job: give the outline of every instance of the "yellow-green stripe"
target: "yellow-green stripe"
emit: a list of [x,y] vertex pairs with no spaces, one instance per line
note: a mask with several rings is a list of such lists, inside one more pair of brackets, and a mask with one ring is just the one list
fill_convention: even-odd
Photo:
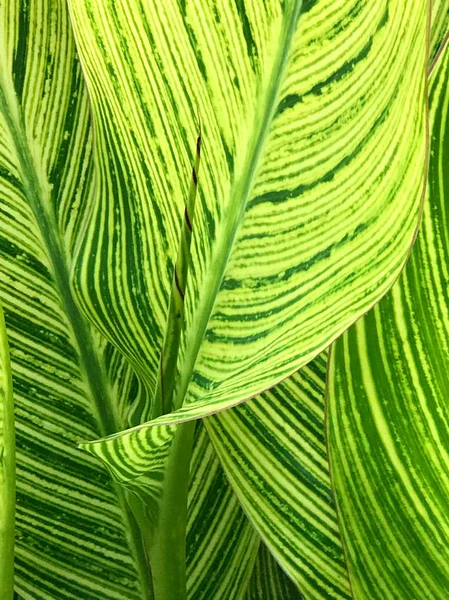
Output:
[[162,344],[166,331],[170,290],[193,159],[197,111],[201,116],[204,145],[192,247],[192,263],[185,301],[185,320],[175,385],[175,406],[183,405],[181,416],[187,418],[227,408],[266,389],[306,364],[388,290],[405,262],[417,225],[425,178],[425,82],[428,48],[429,2],[412,5],[399,0],[365,0],[301,2],[297,0],[248,0],[231,3],[219,0],[152,3],[130,0],[118,3],[86,0],[70,2],[76,39],[90,95],[95,136],[95,194],[89,195],[73,273],[73,285],[81,308],[110,341],[127,356],[151,393],[155,388]]
[[331,463],[338,509],[355,597],[383,600],[409,598],[444,600],[447,596],[449,585],[449,516],[447,505],[449,486],[449,416],[448,412],[449,300],[447,291],[449,244],[447,213],[449,186],[447,168],[448,155],[449,55],[446,49],[430,78],[431,151],[428,194],[421,228],[410,260],[400,279],[385,299],[334,345],[329,376],[328,429]]

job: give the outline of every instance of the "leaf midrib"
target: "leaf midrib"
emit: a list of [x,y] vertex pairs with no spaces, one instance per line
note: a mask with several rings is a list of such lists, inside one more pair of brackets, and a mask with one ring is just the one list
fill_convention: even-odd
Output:
[[179,365],[180,377],[174,397],[174,409],[179,409],[184,402],[206,331],[225,272],[246,208],[266,139],[275,114],[280,88],[287,65],[294,36],[296,32],[302,6],[302,0],[292,0],[290,10],[286,9],[277,55],[271,71],[271,83],[259,103],[262,108],[258,114],[262,115],[255,124],[252,138],[241,175],[234,183],[231,190],[231,198],[228,209],[229,218],[220,242],[215,246],[209,268],[209,275],[205,280],[201,296],[186,338],[185,347],[189,349],[183,364]]
[[[55,220],[40,181],[29,145],[22,110],[14,91],[8,95],[8,86],[0,75],[0,110],[3,115],[11,136],[19,163],[25,195],[33,213],[47,251],[47,256],[51,264],[53,277],[60,295],[61,301],[78,353],[81,371],[87,380],[97,424],[102,436],[117,432],[121,427],[117,422],[111,406],[109,386],[105,380],[104,370],[94,348],[93,341],[87,325],[76,305],[71,291],[68,264]],[[143,600],[152,600],[151,581],[149,567],[138,526],[128,507],[124,493],[116,483],[112,481],[119,505],[122,511],[123,521],[128,530],[128,541],[132,540],[133,552],[140,581]]]

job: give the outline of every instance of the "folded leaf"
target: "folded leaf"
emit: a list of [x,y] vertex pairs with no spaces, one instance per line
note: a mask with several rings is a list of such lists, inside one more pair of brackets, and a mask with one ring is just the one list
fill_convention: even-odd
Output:
[[14,570],[15,506],[15,435],[14,408],[12,390],[12,381],[8,345],[2,308],[0,306],[0,574],[0,598],[8,600],[13,598]]
[[422,226],[410,260],[403,274],[388,296],[334,345],[329,376],[328,429],[332,473],[343,536],[354,593],[358,599],[381,600],[412,598],[439,600],[446,599],[449,587],[449,514],[447,500],[449,493],[449,416],[447,400],[449,396],[449,303],[448,288],[449,241],[447,215],[449,204],[448,164],[449,54],[446,49],[432,75],[430,85],[431,153],[428,202],[425,207]]
[[416,229],[425,176],[425,95],[427,3],[420,3],[412,10],[400,0],[334,2],[330,1],[270,0],[183,2],[143,3],[137,0],[89,2],[82,0],[70,3],[77,42],[89,90],[95,134],[95,187],[89,197],[74,272],[74,285],[79,303],[88,318],[128,357],[150,390],[154,390],[166,323],[168,299],[198,131],[197,113],[201,119],[203,135],[202,162],[193,229],[192,264],[185,297],[186,317],[181,343],[173,405],[196,406],[206,413],[226,408],[275,384],[308,362],[386,292],[403,266]]

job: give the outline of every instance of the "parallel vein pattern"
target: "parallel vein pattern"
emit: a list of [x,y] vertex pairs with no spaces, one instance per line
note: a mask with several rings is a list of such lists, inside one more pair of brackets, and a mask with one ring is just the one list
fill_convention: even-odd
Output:
[[206,426],[227,475],[245,511],[269,549],[307,599],[324,600],[347,599],[351,597],[345,562],[339,536],[339,529],[330,485],[328,460],[324,437],[324,391],[327,355],[324,354],[289,379],[257,398],[205,420]]
[[191,465],[191,481],[189,495],[189,511],[187,529],[187,583],[189,600],[243,600],[253,573],[260,543],[260,539],[244,513],[235,494],[227,481],[215,451],[201,422],[196,425],[195,449]]
[[404,262],[417,225],[425,172],[425,84],[428,13],[426,1],[415,6],[398,0],[350,0],[344,3],[322,0],[302,4],[299,0],[251,0],[194,2],[145,3],[135,0],[120,2],[82,0],[70,3],[78,47],[90,93],[95,134],[95,190],[90,196],[74,271],[74,285],[82,310],[111,341],[126,354],[151,391],[155,388],[175,259],[191,170],[197,111],[201,114],[204,146],[192,249],[193,264],[186,296],[186,320],[175,386],[175,405],[206,413],[230,406],[277,383],[310,360],[391,287]]
[[449,4],[448,0],[433,0],[431,4],[432,13],[431,24],[431,34],[430,43],[429,62],[430,68],[433,69],[448,42],[449,36]]
[[[138,577],[126,541],[127,536],[116,494],[105,469],[76,448],[76,441],[114,430],[106,410],[102,421],[94,422],[103,408],[94,402],[102,378],[98,372],[88,381],[87,368],[95,369],[89,337],[83,337],[82,321],[70,295],[66,256],[73,246],[79,224],[77,203],[90,181],[87,154],[91,146],[88,125],[88,105],[75,52],[66,5],[64,1],[31,0],[27,3],[10,0],[0,3],[0,294],[4,308],[11,353],[17,425],[16,593],[18,597],[45,600],[139,598]],[[79,353],[89,357],[81,368]]]
[[449,588],[449,517],[447,501],[449,493],[449,414],[448,410],[449,332],[449,238],[448,221],[449,175],[447,167],[449,159],[449,55],[446,49],[431,78],[430,101],[432,138],[428,196],[421,229],[410,260],[403,274],[388,296],[371,312],[335,344],[331,363],[328,412],[330,455],[337,500],[355,595],[358,599],[401,600],[405,598],[446,600]]
[[286,575],[279,567],[270,554],[265,546],[261,544],[253,573],[245,600],[301,600],[302,596]]
[[[101,466],[76,450],[76,441],[95,437],[148,419],[166,326],[170,289],[196,134],[195,114],[199,108],[207,142],[194,239],[192,279],[186,295],[187,316],[175,395],[182,410],[130,435],[86,447],[100,454],[132,497],[144,488],[148,512],[157,498],[162,467],[175,427],[158,427],[226,408],[280,380],[312,357],[388,288],[402,265],[416,225],[424,168],[424,94],[426,6],[412,8],[397,0],[330,2],[271,1],[205,2],[199,11],[197,2],[72,2],[73,17],[91,98],[95,132],[95,174],[91,171],[88,105],[74,51],[65,1],[9,0],[0,6],[0,190],[1,198],[0,247],[1,291],[11,343],[18,422],[17,595],[26,598],[139,598],[138,576],[128,548],[116,494]],[[207,551],[194,545],[204,519],[190,513],[189,594],[208,597],[245,593],[258,541],[221,476],[207,441],[197,439],[192,494],[206,511],[205,488],[198,490],[198,474],[210,465],[210,490],[216,490],[217,514],[209,516],[213,528],[220,516],[240,533],[238,546],[219,545],[218,532],[208,540]],[[270,498],[256,525],[279,560],[306,592],[314,578],[326,593],[344,597],[347,591],[331,504],[317,466],[318,499],[312,508],[301,496],[296,507],[284,505],[285,522],[301,507],[305,515],[284,525],[302,530],[306,556],[301,559],[267,527],[266,519],[277,500]],[[112,345],[91,337],[71,299],[67,275],[68,256],[77,253],[74,281],[82,308]],[[100,346],[108,374],[118,377],[111,391],[99,375]],[[231,564],[240,563],[231,582],[223,567],[224,546]],[[309,518],[319,537],[308,539],[304,526]],[[206,577],[217,566],[219,577],[212,583]],[[287,488],[277,480],[280,499]],[[263,413],[253,412],[249,420],[258,421]],[[220,440],[230,443],[223,427]],[[118,393],[120,402],[105,400]]]

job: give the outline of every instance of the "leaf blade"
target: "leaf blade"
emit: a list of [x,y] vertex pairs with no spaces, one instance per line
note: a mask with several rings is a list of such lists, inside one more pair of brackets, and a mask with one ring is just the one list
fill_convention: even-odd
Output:
[[[449,578],[446,560],[448,544],[447,513],[444,499],[447,493],[447,408],[445,400],[447,396],[447,343],[448,303],[446,276],[448,251],[446,215],[447,195],[447,178],[445,167],[447,156],[448,54],[446,49],[432,74],[430,82],[430,109],[432,141],[429,181],[429,196],[415,248],[403,274],[388,296],[335,344],[329,377],[329,439],[332,470],[343,534],[355,593],[361,598],[397,598],[401,597],[444,598]],[[378,540],[367,555],[367,538]]]
[[65,2],[38,0],[24,4],[12,1],[0,5],[1,56],[0,83],[0,186],[1,190],[0,261],[2,275],[0,289],[10,343],[17,415],[17,488],[16,593],[24,597],[70,599],[82,597],[115,598],[140,596],[137,572],[127,544],[129,531],[124,523],[117,493],[105,472],[76,449],[76,440],[116,429],[111,423],[111,404],[103,404],[107,387],[91,335],[81,318],[71,296],[68,273],[69,254],[76,243],[74,237],[79,227],[79,199],[92,183],[89,161],[91,141],[88,119],[88,104],[77,60]]
[[[72,9],[78,44],[92,98],[96,131],[98,196],[91,199],[91,218],[78,254],[74,280],[79,302],[101,330],[127,355],[150,389],[154,389],[184,194],[192,160],[186,159],[194,136],[192,116],[199,105],[206,140],[190,284],[186,299],[186,329],[178,367],[177,402],[215,411],[257,394],[304,365],[380,297],[394,281],[404,263],[417,225],[424,174],[425,141],[424,122],[427,13],[423,4],[414,14],[392,1],[379,3],[373,15],[371,3],[353,3],[340,11],[324,0],[304,6],[282,81],[277,79],[276,60],[283,65],[289,36],[282,33],[292,26],[300,3],[254,2],[231,6],[204,3],[199,13],[192,3],[147,7],[131,1],[121,5],[73,3]],[[124,264],[133,265],[132,274],[105,289],[97,278],[106,264],[120,272]],[[357,178],[344,169],[351,163],[366,171],[364,192],[353,195]],[[255,149],[266,118],[273,121],[262,154]],[[327,314],[327,326],[320,330],[312,304]],[[343,36],[340,55],[332,55],[335,31]],[[342,256],[358,257],[357,275]],[[386,72],[391,82],[387,94],[378,84]],[[348,287],[357,276],[359,288],[349,300]],[[341,93],[351,98],[351,111],[342,108]],[[322,120],[320,134],[313,134],[317,114]],[[330,154],[326,135],[332,136],[335,152]],[[266,110],[257,111],[257,100],[264,98]],[[266,235],[266,223],[273,223],[274,235]],[[127,244],[114,234],[119,227]],[[338,290],[332,302],[328,298],[331,289]],[[398,56],[395,48],[411,48]],[[130,165],[125,173],[119,163]],[[246,209],[239,228],[239,214]],[[126,331],[132,321],[133,335]]]
[[201,423],[197,423],[197,428],[194,453],[192,458],[191,479],[189,494],[189,514],[187,530],[187,586],[188,598],[192,600],[218,600],[225,598],[232,600],[242,600],[251,578],[260,543],[259,537],[245,515],[232,489],[227,480],[208,435]]
[[324,436],[324,394],[326,359],[324,355],[265,394],[238,407],[209,418],[205,422],[229,480],[246,513],[272,554],[307,599],[352,598],[340,536],[338,521],[331,489],[327,451]]
[[446,0],[438,0],[432,3],[431,35],[430,44],[430,53],[429,57],[430,61],[430,71],[432,71],[444,51],[445,46],[447,45],[449,32],[449,5]]
[[261,545],[250,586],[245,600],[301,600],[301,596],[297,589],[273,559],[265,546]]

